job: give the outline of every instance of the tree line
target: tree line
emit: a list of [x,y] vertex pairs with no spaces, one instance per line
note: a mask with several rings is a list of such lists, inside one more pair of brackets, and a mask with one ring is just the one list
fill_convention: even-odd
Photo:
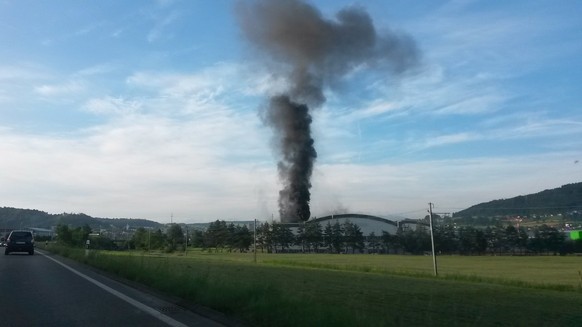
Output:
[[[167,229],[165,233],[160,229],[153,231],[141,227],[136,230],[131,239],[121,242],[116,242],[102,235],[92,234],[92,228],[87,224],[81,227],[72,228],[67,225],[59,224],[56,229],[56,242],[63,245],[75,247],[87,247],[91,249],[116,250],[127,249],[154,250],[162,250],[166,252],[172,252],[178,250],[184,250],[186,245],[186,239],[182,227],[177,224],[173,224]],[[86,243],[89,239],[89,244]]]
[[[533,254],[562,254],[582,252],[582,241],[576,241],[568,240],[565,234],[556,228],[545,225],[538,226],[529,231],[525,227],[505,226],[500,225],[481,228],[469,226],[440,225],[434,227],[434,234],[435,248],[438,253],[445,254],[477,255],[492,254],[514,254],[518,255]],[[383,233],[381,240],[384,251],[399,253],[403,252],[419,254],[431,251],[430,235],[424,227],[416,230],[400,231],[394,235]]]
[[[394,234],[383,231],[381,235],[372,234],[365,236],[358,225],[349,221],[341,223],[337,221],[323,226],[318,223],[298,224],[295,233],[289,225],[277,223],[263,223],[256,227],[256,243],[257,251],[271,253],[299,252],[308,253],[367,253],[390,254],[425,254],[431,251],[430,233],[424,225],[418,225],[416,229],[399,230]],[[436,251],[441,254],[481,255],[490,254],[555,254],[582,253],[582,240],[569,240],[564,233],[553,227],[545,225],[536,227],[529,231],[525,227],[504,226],[500,225],[483,228],[468,226],[457,227],[452,224],[435,225],[434,234]],[[194,247],[209,251],[247,252],[252,250],[254,242],[254,232],[246,226],[218,220],[209,224],[206,230],[188,230],[177,224],[173,224],[163,233],[161,229],[149,230],[142,227],[137,229],[130,240],[120,246],[103,237],[91,237],[91,248],[111,249],[120,248],[144,250],[161,250],[167,252],[182,251],[189,247]],[[57,230],[57,241],[72,246],[84,246],[91,232],[89,225],[72,229],[65,225],[58,225]]]
[[[256,236],[257,251],[272,253],[292,252],[316,253],[320,252],[333,253],[423,254],[431,251],[431,243],[429,229],[419,224],[417,229],[399,230],[394,234],[383,231],[381,235],[372,234],[364,236],[359,226],[348,221],[341,224],[337,221],[323,226],[318,223],[299,224],[294,233],[289,225],[276,223],[264,223],[257,227]],[[546,225],[539,226],[529,231],[524,227],[506,226],[492,226],[482,229],[469,226],[457,227],[451,224],[436,226],[434,230],[435,248],[439,254],[481,255],[488,254],[562,254],[582,252],[582,241],[568,240],[565,234],[557,229]],[[245,252],[250,250],[253,243],[252,231],[245,226],[238,226],[218,220],[210,224],[206,231],[196,231],[192,233],[192,246],[208,250]]]

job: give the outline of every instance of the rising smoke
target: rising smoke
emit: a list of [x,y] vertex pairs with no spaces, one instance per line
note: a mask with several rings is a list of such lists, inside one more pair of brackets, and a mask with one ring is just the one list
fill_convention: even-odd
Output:
[[392,31],[378,34],[369,15],[360,7],[349,7],[339,11],[334,20],[325,19],[317,9],[304,1],[294,0],[256,0],[237,3],[236,11],[243,33],[250,42],[266,55],[270,64],[275,63],[275,74],[285,77],[289,88],[282,94],[272,97],[263,118],[265,123],[273,129],[281,155],[278,168],[283,187],[279,195],[279,211],[281,222],[307,221],[310,217],[310,181],[314,162],[317,156],[311,134],[311,109],[321,106],[325,101],[324,86],[336,83],[341,77],[357,68],[373,67],[399,74],[415,66],[419,57],[416,45],[410,36]]

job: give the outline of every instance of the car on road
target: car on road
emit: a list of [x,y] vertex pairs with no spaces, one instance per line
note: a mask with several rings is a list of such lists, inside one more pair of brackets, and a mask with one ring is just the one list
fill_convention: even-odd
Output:
[[34,254],[34,239],[33,235],[31,231],[20,230],[16,230],[11,232],[6,240],[5,256],[13,252],[28,252],[29,256]]

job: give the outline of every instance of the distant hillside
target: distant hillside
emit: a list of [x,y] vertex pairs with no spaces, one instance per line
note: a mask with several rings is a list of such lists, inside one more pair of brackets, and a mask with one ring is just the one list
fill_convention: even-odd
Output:
[[478,204],[454,214],[454,217],[497,216],[519,215],[524,216],[535,214],[552,214],[568,212],[576,210],[582,210],[582,183],[577,183],[564,185],[558,188],[547,190],[533,194],[518,196],[513,198],[507,199],[496,200],[485,203]]
[[158,228],[162,225],[153,221],[142,219],[134,219],[120,218],[116,219],[106,218],[96,218],[83,214],[64,213],[60,214],[50,214],[42,211],[31,209],[24,209],[5,207],[0,208],[0,228],[12,229],[32,227],[48,229],[59,224],[68,225],[74,227],[78,227],[88,225],[95,230],[102,228],[108,229],[112,227],[117,228],[124,228],[129,225],[131,227],[147,227]]

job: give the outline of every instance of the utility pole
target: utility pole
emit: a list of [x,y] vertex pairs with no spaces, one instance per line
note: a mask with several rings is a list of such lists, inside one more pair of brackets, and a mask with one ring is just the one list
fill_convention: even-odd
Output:
[[432,252],[434,271],[434,276],[438,276],[437,262],[436,257],[435,246],[434,239],[433,218],[432,208],[434,207],[433,203],[429,203],[429,215],[430,231],[432,248]]
[[186,233],[185,242],[186,245],[184,251],[187,255],[188,245],[188,228],[186,224],[185,226]]
[[256,239],[256,229],[257,221],[258,220],[254,219],[254,263],[258,262],[257,261],[257,256]]
[[151,227],[149,227],[148,230],[148,253],[152,252],[151,251]]

